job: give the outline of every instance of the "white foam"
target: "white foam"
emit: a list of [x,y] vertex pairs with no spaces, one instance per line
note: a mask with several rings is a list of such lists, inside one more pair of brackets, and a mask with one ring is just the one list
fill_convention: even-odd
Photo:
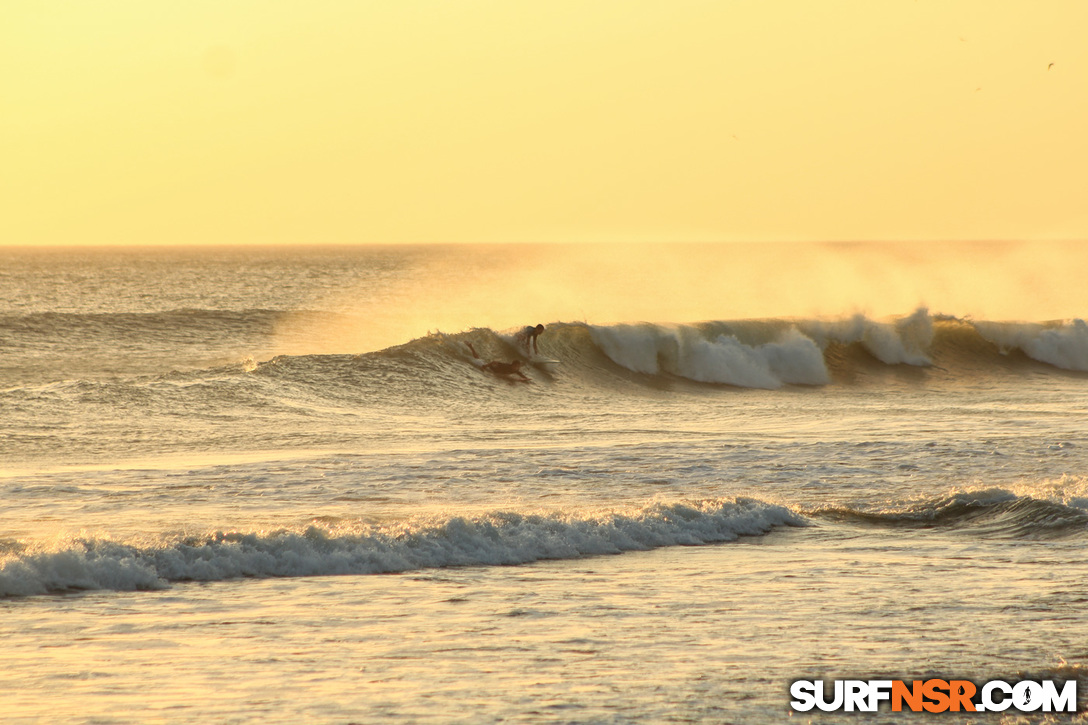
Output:
[[830,379],[819,345],[794,328],[789,329],[773,342],[760,345],[747,345],[733,335],[721,334],[709,339],[700,329],[690,326],[669,326],[645,325],[589,326],[593,340],[612,361],[632,371],[647,374],[667,373],[701,382],[727,384],[750,388],[774,389],[788,383],[817,385],[828,383]]
[[1083,319],[1075,319],[1056,326],[1033,323],[1011,323],[977,322],[973,324],[982,336],[997,345],[1004,351],[1019,349],[1032,358],[1067,370],[1088,371],[1088,326]]
[[1009,487],[1019,496],[1024,497],[1028,496],[1088,512],[1088,476],[1063,474],[1060,478],[1021,482]]
[[802,330],[825,347],[831,341],[847,344],[861,343],[874,357],[886,364],[907,364],[917,366],[928,366],[933,364],[927,353],[934,337],[933,320],[926,309],[920,308],[909,316],[890,322],[883,322],[871,320],[860,314],[847,319],[830,321],[810,321],[801,324]]
[[318,527],[262,533],[220,533],[199,539],[173,540],[154,543],[120,543],[102,539],[78,539],[49,550],[12,554],[0,559],[0,597],[82,589],[135,590],[165,588],[169,582],[192,580],[209,581],[248,577],[278,577],[395,572],[435,567],[513,565],[545,559],[561,559],[670,546],[732,541],[743,535],[760,535],[779,525],[804,525],[804,520],[786,508],[749,499],[719,500],[687,504],[654,504],[634,511],[571,515],[498,512],[474,518],[458,517],[382,527],[362,526],[356,529]]
[[678,346],[678,340],[670,329],[648,324],[640,325],[619,324],[610,326],[589,325],[592,339],[605,353],[614,362],[632,371],[645,374],[655,375],[660,373],[659,352],[668,345]]
[[776,342],[759,346],[758,350],[774,374],[785,383],[817,385],[830,383],[830,377],[824,360],[822,351],[814,341],[795,328],[791,328]]

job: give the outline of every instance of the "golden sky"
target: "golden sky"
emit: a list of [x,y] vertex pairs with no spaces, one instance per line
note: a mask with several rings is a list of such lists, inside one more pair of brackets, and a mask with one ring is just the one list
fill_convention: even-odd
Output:
[[0,5],[0,244],[379,243],[403,242],[1018,239],[1087,239],[1088,230],[1088,3],[1083,0],[825,0],[316,0],[105,0],[70,2],[42,1]]

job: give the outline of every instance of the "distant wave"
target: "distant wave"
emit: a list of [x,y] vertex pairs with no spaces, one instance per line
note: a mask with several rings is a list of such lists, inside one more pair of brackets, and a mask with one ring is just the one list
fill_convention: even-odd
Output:
[[1015,538],[1057,538],[1088,533],[1088,510],[1081,506],[1083,499],[1075,499],[1064,502],[1017,493],[998,488],[956,492],[944,497],[876,511],[847,508],[826,508],[805,512],[816,519],[877,526],[904,528],[940,528],[965,531],[973,535]]
[[124,338],[133,341],[148,337],[162,337],[180,335],[236,333],[240,331],[257,331],[271,333],[276,323],[292,313],[276,310],[257,309],[245,310],[179,309],[157,312],[117,312],[113,313],[41,312],[25,314],[0,314],[0,336],[9,338],[55,336],[86,338],[103,337],[107,339]]
[[263,533],[226,533],[147,544],[114,542],[106,539],[77,539],[57,549],[30,551],[11,544],[0,550],[0,596],[22,596],[65,591],[102,589],[123,591],[161,589],[180,581],[211,581],[250,577],[281,577],[386,573],[441,567],[514,565],[549,559],[566,559],[680,545],[698,545],[736,540],[740,536],[764,534],[778,526],[804,525],[804,520],[786,508],[749,499],[720,500],[683,504],[654,504],[634,511],[574,515],[497,512],[486,515],[351,530],[313,526],[304,530]]

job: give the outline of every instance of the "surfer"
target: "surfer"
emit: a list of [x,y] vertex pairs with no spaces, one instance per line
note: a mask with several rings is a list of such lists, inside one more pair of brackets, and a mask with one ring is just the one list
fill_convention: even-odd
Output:
[[528,354],[539,354],[537,338],[544,331],[545,327],[542,323],[535,326],[527,326],[517,333],[515,337],[519,344],[525,349]]
[[509,363],[498,361],[492,361],[484,363],[475,350],[471,343],[466,343],[474,358],[474,363],[482,370],[501,376],[518,376],[523,382],[532,382],[521,370],[522,361],[516,359]]

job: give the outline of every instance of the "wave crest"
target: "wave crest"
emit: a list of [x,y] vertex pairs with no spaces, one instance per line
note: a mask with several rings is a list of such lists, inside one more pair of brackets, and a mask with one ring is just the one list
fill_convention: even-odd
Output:
[[1076,505],[1075,501],[1062,502],[997,488],[953,492],[943,497],[875,511],[841,508],[818,509],[807,513],[815,518],[868,525],[909,528],[944,528],[964,531],[976,535],[1010,538],[1057,538],[1085,533],[1088,529],[1088,511]]

